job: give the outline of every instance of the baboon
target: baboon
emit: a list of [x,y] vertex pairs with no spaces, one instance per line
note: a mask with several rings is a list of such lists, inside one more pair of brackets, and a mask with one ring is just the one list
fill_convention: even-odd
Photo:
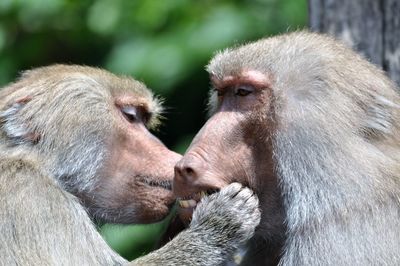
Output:
[[[24,72],[18,81],[3,88],[0,92],[0,256],[0,265],[119,265],[128,263],[108,246],[96,230],[93,221],[117,223],[146,223],[158,221],[168,214],[175,201],[171,188],[174,166],[181,156],[169,150],[147,130],[159,124],[160,103],[143,84],[128,77],[120,77],[99,69],[80,66],[54,65]],[[235,184],[205,199],[195,214],[190,227],[161,249],[132,263],[136,265],[212,265],[217,264],[234,251],[239,244],[251,237],[259,221],[258,200],[251,190]],[[246,218],[246,224],[241,223]]]
[[400,98],[396,87],[383,72],[356,53],[331,37],[305,31],[299,31],[265,39],[220,52],[212,59],[207,68],[211,77],[210,108],[212,115],[194,139],[190,147],[175,169],[174,191],[179,196],[188,198],[199,191],[223,187],[232,182],[239,182],[253,188],[260,200],[261,222],[248,246],[248,252],[241,263],[246,265],[400,265]]

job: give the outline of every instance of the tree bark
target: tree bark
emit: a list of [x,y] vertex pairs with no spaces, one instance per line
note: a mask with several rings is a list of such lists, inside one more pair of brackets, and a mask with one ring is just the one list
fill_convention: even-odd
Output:
[[400,0],[309,0],[309,25],[312,31],[322,32],[334,35],[356,50],[362,53],[366,58],[386,71],[391,78],[400,86]]

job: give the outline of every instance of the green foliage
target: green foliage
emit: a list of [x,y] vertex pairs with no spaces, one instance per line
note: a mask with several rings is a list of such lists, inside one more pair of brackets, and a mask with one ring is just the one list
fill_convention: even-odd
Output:
[[151,250],[155,249],[157,244],[161,239],[161,237],[165,232],[171,219],[176,215],[176,208],[174,207],[170,214],[163,221],[148,225],[128,225],[106,224],[100,227],[99,231],[108,244],[116,251],[127,259],[132,260],[147,253]]
[[155,248],[154,244],[159,240],[160,236],[164,232],[165,224],[160,225],[159,222],[155,224],[147,225],[124,225],[126,226],[114,225],[108,224],[103,226],[100,230],[100,232],[109,245],[116,251],[127,259],[132,260],[147,253]]
[[[0,0],[0,86],[14,80],[20,70],[55,63],[72,63],[99,66],[116,73],[131,75],[144,82],[158,94],[165,98],[167,123],[156,133],[162,141],[182,154],[192,138],[207,118],[205,110],[208,87],[208,77],[203,68],[215,52],[226,47],[250,41],[281,32],[289,31],[304,27],[307,15],[306,0],[145,0],[97,0]],[[153,247],[153,241],[158,238],[165,224],[146,227],[104,227],[100,230],[111,245],[128,258],[132,258]]]

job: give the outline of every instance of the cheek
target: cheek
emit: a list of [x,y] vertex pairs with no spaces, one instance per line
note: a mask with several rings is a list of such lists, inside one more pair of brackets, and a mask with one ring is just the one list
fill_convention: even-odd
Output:
[[255,172],[253,161],[254,161],[252,150],[245,142],[242,142],[233,149],[231,155],[227,157],[228,159],[226,163],[224,168],[226,173],[230,173],[229,178],[231,179],[229,183],[235,182],[239,182],[247,185],[251,183],[254,178]]
[[269,122],[267,116],[259,111],[259,112],[248,117],[246,124],[244,127],[243,137],[245,149],[241,151],[240,159],[241,161],[241,167],[246,170],[246,177],[251,188],[256,189],[259,187],[263,186],[264,181],[270,176],[274,176],[273,170],[274,171],[272,154],[272,144],[271,133],[268,127],[272,126],[272,122]]
[[55,156],[44,154],[44,158],[48,158],[45,162],[46,166],[57,179],[62,183],[66,190],[72,193],[82,193],[86,191],[91,191],[96,185],[98,179],[97,174],[101,169],[107,155],[107,150],[103,142],[88,138],[84,140],[82,145],[60,146],[53,146],[53,149],[62,151]]
[[[203,176],[200,174],[199,178],[214,184],[219,184],[218,187],[224,186],[234,182],[238,182],[247,185],[254,183],[253,180],[255,177],[255,168],[253,154],[251,147],[246,144],[241,138],[231,138],[219,146],[208,147],[208,149],[200,147],[196,147],[191,154],[198,152],[205,159],[199,162],[197,161],[192,163],[195,171],[201,170],[204,166],[205,171],[200,173],[204,173]],[[203,154],[197,151],[200,150],[207,151]]]
[[264,126],[263,129],[256,133],[256,139],[261,140],[257,143],[254,143],[252,151],[252,161],[254,172],[253,180],[255,189],[264,189],[273,188],[277,187],[277,180],[275,171],[273,153],[273,148],[271,136],[271,132]]
[[236,97],[236,104],[238,109],[245,111],[249,111],[253,110],[255,106],[258,106],[258,102],[260,101],[260,94],[255,92],[251,94],[244,97]]
[[93,191],[83,196],[84,203],[91,215],[97,219],[105,222],[118,223],[149,223],[156,222],[164,218],[169,213],[170,209],[175,201],[173,194],[169,191],[161,188],[151,187],[134,181],[134,179],[117,179],[114,177],[101,177],[98,187]]
[[264,90],[257,90],[250,94],[246,96],[241,97],[239,96],[234,97],[232,100],[234,103],[234,109],[237,110],[244,112],[249,112],[256,113],[260,111],[258,110],[264,109],[262,110],[269,109],[271,98],[271,91],[266,89]]

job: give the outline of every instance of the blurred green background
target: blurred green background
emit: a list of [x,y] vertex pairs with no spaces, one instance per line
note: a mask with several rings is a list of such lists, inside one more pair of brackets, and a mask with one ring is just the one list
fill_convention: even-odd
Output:
[[[307,20],[307,0],[124,0],[0,0],[0,87],[14,80],[20,70],[56,63],[82,64],[101,67],[120,74],[128,74],[145,83],[159,95],[163,97],[167,108],[165,125],[155,133],[167,146],[179,152],[183,153],[193,137],[207,119],[205,109],[209,82],[204,67],[215,52],[226,47],[243,43],[279,33],[304,28]],[[150,225],[124,226],[105,225],[99,229],[110,245],[126,258],[130,259],[149,251],[165,229],[166,222]]]

